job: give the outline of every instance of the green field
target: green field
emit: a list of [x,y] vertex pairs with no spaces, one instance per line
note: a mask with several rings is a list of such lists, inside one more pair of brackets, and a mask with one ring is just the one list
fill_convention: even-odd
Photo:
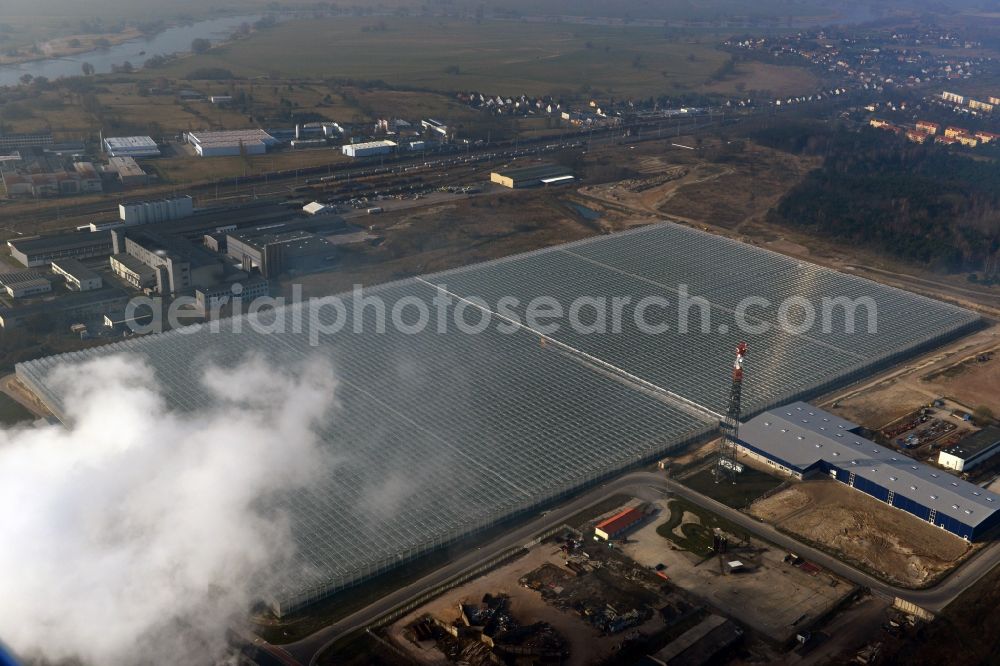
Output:
[[33,414],[6,394],[0,393],[0,426],[11,426],[21,422],[32,421],[34,418]]
[[[724,519],[682,499],[675,498],[670,501],[670,519],[656,528],[660,536],[673,542],[679,547],[701,557],[708,557],[713,554],[713,533],[715,529],[720,529],[734,536],[743,536],[745,531]],[[684,537],[676,535],[673,530],[680,524],[685,513],[689,513],[698,517],[700,524],[688,523],[679,530]]]
[[736,484],[723,480],[716,484],[712,469],[705,469],[683,480],[684,485],[702,494],[712,498],[732,508],[741,509],[749,505],[752,501],[781,484],[784,480],[753,468],[744,466],[744,471],[738,475]]
[[370,18],[345,17],[307,21],[290,21],[244,40],[215,48],[210,53],[184,58],[162,69],[145,72],[147,76],[183,77],[195,69],[210,67],[225,68],[242,77],[270,76],[276,78],[343,79],[384,82],[397,87],[450,91],[476,90],[503,94],[570,95],[593,93],[645,96],[679,91],[702,84],[727,60],[727,55],[710,45],[666,39],[662,29],[648,28],[498,21],[477,22],[439,19]]

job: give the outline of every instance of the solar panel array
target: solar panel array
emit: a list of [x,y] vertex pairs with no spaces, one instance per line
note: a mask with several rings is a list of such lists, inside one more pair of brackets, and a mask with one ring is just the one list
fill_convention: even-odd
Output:
[[[402,298],[429,303],[445,289],[464,298],[476,295],[495,305],[501,296],[552,296],[567,304],[578,296],[673,296],[682,282],[712,303],[712,333],[645,335],[625,318],[623,332],[585,335],[565,328],[550,337],[562,344],[542,345],[538,334],[522,328],[505,335],[492,326],[477,335],[438,332],[433,325],[414,335],[388,328],[384,334],[355,335],[349,328],[311,347],[308,326],[300,333],[220,332],[168,333],[20,364],[16,372],[59,415],[63,398],[46,379],[53,367],[125,351],[143,356],[154,369],[169,402],[182,409],[206,408],[209,397],[197,384],[206,362],[231,366],[250,353],[260,353],[279,365],[306,360],[318,353],[331,360],[339,379],[338,398],[342,406],[321,425],[321,439],[338,460],[324,486],[283,499],[290,511],[302,568],[275,597],[275,605],[284,612],[393,567],[411,558],[665,452],[717,427],[709,410],[724,411],[732,349],[740,338],[750,341],[745,394],[750,409],[762,409],[863,372],[878,363],[973,325],[978,317],[967,311],[682,227],[660,225],[366,290],[391,306]],[[736,331],[731,310],[742,296],[757,292],[775,301],[789,295],[871,295],[878,302],[879,335],[769,333],[758,337]],[[626,373],[647,382],[645,391],[621,379]],[[350,297],[345,299],[346,315],[354,315]]]

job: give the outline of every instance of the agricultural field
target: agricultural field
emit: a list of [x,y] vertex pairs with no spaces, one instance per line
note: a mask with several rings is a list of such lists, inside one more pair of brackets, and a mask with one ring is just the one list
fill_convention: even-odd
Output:
[[[226,68],[239,77],[334,79],[384,82],[394,87],[445,91],[476,90],[506,94],[521,94],[566,96],[591,92],[612,95],[646,96],[687,90],[702,84],[727,61],[728,55],[707,43],[685,42],[665,38],[662,30],[647,28],[486,21],[479,23],[440,19],[423,19],[342,17],[336,19],[288,22],[236,43],[223,45],[204,55],[188,57],[146,74],[182,78],[198,68]],[[567,85],[569,80],[587,82],[581,85]]]
[[710,83],[703,88],[704,92],[738,96],[753,91],[769,91],[775,97],[780,97],[807,93],[818,87],[820,79],[807,68],[787,65],[775,65],[759,62],[746,62],[737,64],[732,74]]

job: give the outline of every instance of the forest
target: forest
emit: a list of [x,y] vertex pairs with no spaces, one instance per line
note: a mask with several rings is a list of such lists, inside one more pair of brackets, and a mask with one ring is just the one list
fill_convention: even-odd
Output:
[[770,213],[771,221],[869,247],[903,260],[923,264],[938,272],[967,272],[973,280],[993,281],[1000,270],[1000,168],[995,149],[959,152],[943,146],[914,144],[885,131],[866,128],[860,131],[834,127],[789,125],[757,131],[755,139],[761,143],[792,152],[822,155],[824,162],[781,200]]

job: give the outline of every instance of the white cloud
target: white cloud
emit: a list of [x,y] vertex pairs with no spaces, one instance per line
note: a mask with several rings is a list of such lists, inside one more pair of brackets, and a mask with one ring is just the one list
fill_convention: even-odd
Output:
[[56,370],[56,378],[67,390],[68,427],[39,426],[0,431],[0,588],[0,636],[18,654],[58,660],[76,655],[92,664],[201,662],[221,651],[227,622],[246,612],[256,593],[276,583],[276,574],[287,570],[293,550],[287,517],[282,512],[262,509],[281,492],[306,488],[327,472],[331,463],[319,445],[313,426],[335,406],[335,380],[329,364],[314,360],[290,370],[279,370],[254,357],[231,369],[208,368],[201,389],[213,397],[212,404],[191,412],[170,411],[158,390],[153,372],[136,357],[119,355]]

